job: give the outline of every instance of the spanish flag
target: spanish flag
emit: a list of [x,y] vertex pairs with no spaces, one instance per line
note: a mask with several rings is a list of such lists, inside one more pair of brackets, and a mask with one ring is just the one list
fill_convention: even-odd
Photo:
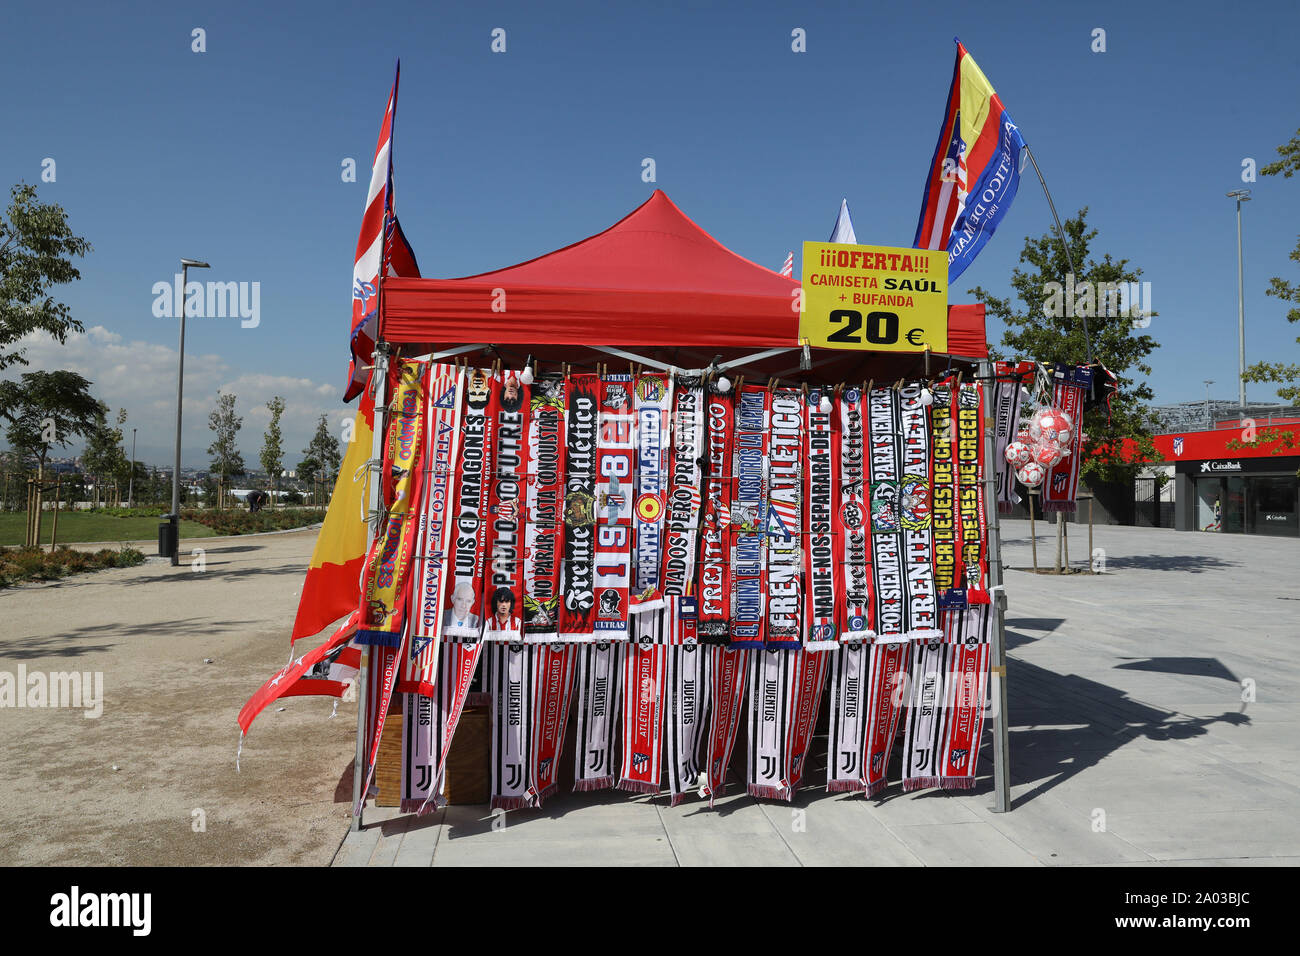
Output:
[[374,421],[374,399],[369,388],[362,395],[355,417],[353,433],[341,466],[332,498],[309,565],[290,641],[319,633],[331,623],[357,610],[360,602],[360,585],[367,545],[367,528],[365,514],[368,472],[366,465],[371,456]]

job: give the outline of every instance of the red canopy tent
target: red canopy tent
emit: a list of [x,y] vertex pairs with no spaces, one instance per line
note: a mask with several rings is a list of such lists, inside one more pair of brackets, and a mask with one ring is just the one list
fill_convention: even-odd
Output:
[[[574,347],[637,349],[642,356],[680,367],[704,366],[717,355],[734,359],[738,350],[799,348],[798,313],[792,309],[793,293],[800,284],[731,252],[691,220],[659,189],[646,202],[605,231],[527,262],[483,274],[453,279],[385,278],[381,299],[381,334],[388,342],[441,348],[468,343],[523,346],[535,357],[560,359],[576,364]],[[983,304],[949,306],[949,354],[969,361],[987,357]],[[897,374],[900,359],[912,364],[917,357],[898,353],[869,353],[819,350],[818,366],[859,366],[873,354]],[[789,357],[766,356],[761,366],[770,373],[789,363]]]

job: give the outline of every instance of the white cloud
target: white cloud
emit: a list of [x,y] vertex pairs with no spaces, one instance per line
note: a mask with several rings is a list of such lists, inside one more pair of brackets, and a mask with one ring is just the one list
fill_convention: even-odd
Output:
[[[0,375],[15,380],[25,371],[64,369],[77,372],[91,381],[93,394],[113,409],[126,408],[129,417],[124,430],[129,447],[132,427],[137,429],[137,460],[161,466],[173,459],[175,427],[176,349],[147,341],[124,341],[122,336],[98,325],[80,333],[71,334],[63,346],[44,335],[32,334],[21,340],[29,366],[12,366]],[[278,394],[286,401],[281,424],[286,467],[296,466],[315,429],[319,415],[326,414],[337,436],[343,420],[352,418],[355,409],[340,403],[338,387],[304,378],[238,371],[219,355],[186,352],[184,375],[183,465],[204,468],[210,462],[206,450],[213,437],[207,419],[219,390],[237,395],[236,412],[244,418],[239,442],[247,467],[260,468],[257,456],[270,415],[265,403]],[[56,457],[80,453],[80,443],[54,453]]]

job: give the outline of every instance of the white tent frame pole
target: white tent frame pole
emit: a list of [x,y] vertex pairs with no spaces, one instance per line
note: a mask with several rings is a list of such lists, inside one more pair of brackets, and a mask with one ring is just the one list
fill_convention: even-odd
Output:
[[464,345],[449,349],[432,353],[429,357],[430,361],[448,357],[468,352],[472,352],[486,349],[490,347],[485,344],[475,344],[473,345]]
[[995,803],[991,808],[992,812],[1002,813],[1011,811],[1008,718],[1008,700],[1006,680],[1006,655],[1005,612],[1007,600],[1003,577],[999,516],[997,504],[997,486],[995,454],[995,396],[993,364],[986,359],[979,362],[978,372],[984,399],[984,504],[988,533],[990,589],[994,598],[995,625],[991,640],[990,695],[993,706]]
[[[389,364],[389,346],[381,340],[375,346],[372,379],[375,391],[374,400],[375,415],[370,459],[367,463],[367,515],[377,515],[380,507],[380,499],[383,438],[387,424],[387,375]],[[357,832],[363,827],[363,795],[362,791],[366,760],[365,745],[368,672],[371,658],[371,647],[363,644],[360,668],[356,677],[357,719],[353,782],[353,816],[350,830]],[[367,545],[365,554],[369,554],[381,523],[367,521]]]

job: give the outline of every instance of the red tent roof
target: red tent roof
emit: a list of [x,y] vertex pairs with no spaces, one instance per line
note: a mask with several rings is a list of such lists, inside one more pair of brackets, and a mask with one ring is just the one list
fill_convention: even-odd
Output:
[[[495,344],[594,345],[710,349],[798,347],[798,313],[791,309],[792,295],[799,283],[734,254],[691,220],[659,189],[644,204],[603,232],[524,263],[455,280],[385,278],[382,296],[382,335],[390,341],[444,345],[490,341]],[[987,355],[982,304],[949,308],[949,352],[976,359]]]

